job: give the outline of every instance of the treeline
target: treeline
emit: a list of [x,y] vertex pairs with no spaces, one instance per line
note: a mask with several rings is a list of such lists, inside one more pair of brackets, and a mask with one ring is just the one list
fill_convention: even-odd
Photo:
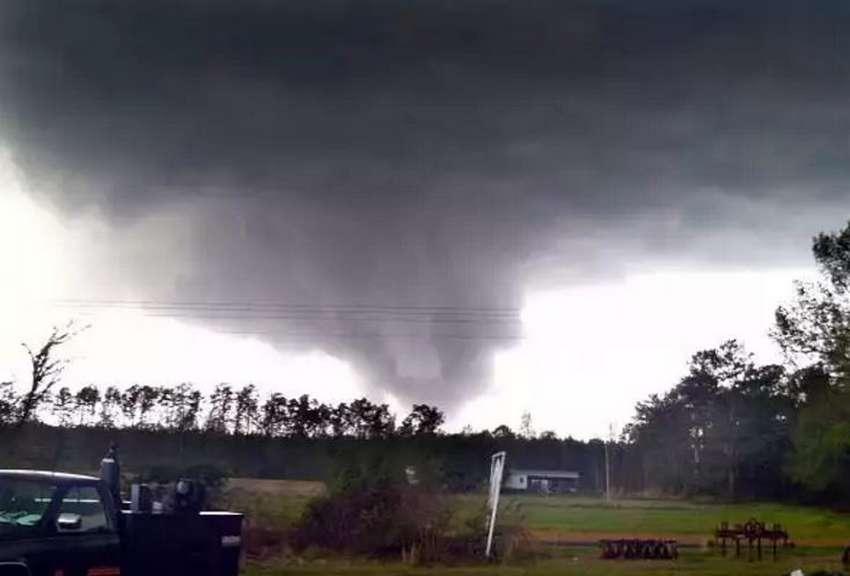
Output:
[[604,476],[604,445],[598,441],[585,442],[558,438],[551,432],[533,435],[528,418],[519,434],[503,424],[492,431],[443,433],[444,413],[437,407],[417,403],[400,421],[387,405],[363,398],[330,406],[306,395],[290,399],[276,392],[262,398],[253,384],[236,388],[222,383],[206,396],[188,382],[174,386],[135,385],[128,388],[85,386],[74,392],[58,385],[64,365],[56,358],[56,348],[68,340],[71,329],[55,329],[42,349],[30,352],[33,378],[30,386],[21,391],[10,383],[0,384],[0,440],[11,449],[0,455],[0,465],[94,471],[105,447],[116,441],[126,454],[129,467],[137,472],[158,468],[213,467],[228,475],[302,479],[333,480],[337,466],[353,462],[380,462],[379,467],[402,470],[411,465],[420,470],[437,471],[448,489],[462,491],[478,489],[488,478],[491,453],[507,449],[513,466],[576,470],[584,477],[583,490],[600,491]]
[[[409,414],[399,423],[387,404],[376,404],[363,397],[346,404],[328,405],[306,395],[291,399],[275,392],[262,400],[254,384],[236,388],[228,384],[219,384],[207,397],[189,383],[172,386],[133,385],[123,390],[113,386],[102,389],[93,385],[84,386],[73,393],[67,386],[38,396],[36,401],[29,400],[28,393],[17,393],[12,383],[0,383],[0,425],[11,426],[42,421],[65,428],[76,427],[124,428],[133,430],[196,431],[243,436],[310,438],[347,437],[366,439],[428,435],[436,434],[444,422],[444,415],[438,408],[424,404],[415,404]],[[26,418],[22,417],[25,405],[29,407]]]
[[448,490],[463,491],[479,489],[489,476],[490,454],[504,449],[511,454],[510,464],[515,467],[569,469],[581,473],[583,491],[600,492],[604,481],[604,444],[600,441],[583,442],[569,438],[559,439],[551,431],[536,435],[528,429],[516,433],[504,424],[490,431],[446,433],[441,430],[445,415],[436,407],[417,403],[400,422],[386,404],[377,404],[363,398],[331,406],[305,395],[289,399],[275,392],[261,399],[254,385],[237,388],[221,383],[207,396],[188,383],[172,387],[132,386],[126,389],[85,386],[74,393],[64,387],[40,397],[26,422],[20,419],[22,407],[27,403],[26,393],[17,394],[9,384],[3,386],[5,400],[0,440],[14,449],[0,455],[0,465],[94,471],[106,445],[118,443],[130,469],[136,472],[211,466],[225,475],[333,481],[339,466],[357,462],[382,462],[379,466],[402,470],[413,464],[419,470],[437,471]]
[[805,404],[803,391],[819,373],[807,370],[789,373],[780,365],[757,366],[737,342],[729,340],[718,348],[699,352],[692,357],[688,374],[669,392],[661,396],[655,395],[637,405],[634,421],[623,431],[630,458],[631,487],[671,493],[689,493],[721,494],[726,496],[771,497],[784,496],[795,492],[794,482],[786,473],[786,465],[792,453],[794,431],[800,410]]
[[[796,300],[777,310],[773,336],[786,355],[782,365],[758,365],[735,339],[693,355],[685,376],[667,394],[655,395],[636,405],[635,417],[618,440],[607,443],[613,488],[619,492],[702,494],[730,497],[802,497],[837,504],[850,504],[850,224],[841,231],[815,237],[813,252],[821,273],[820,281],[796,284]],[[487,479],[489,453],[507,449],[511,466],[579,470],[585,490],[600,490],[605,472],[605,442],[558,439],[552,432],[534,436],[527,421],[519,435],[503,425],[492,431],[442,434],[443,414],[436,406],[417,405],[398,423],[388,406],[363,399],[331,406],[304,395],[291,399],[275,393],[261,399],[253,385],[237,388],[221,383],[207,398],[188,383],[172,387],[133,386],[127,389],[84,387],[74,393],[58,386],[64,365],[55,359],[55,350],[70,338],[69,330],[56,330],[41,349],[29,352],[32,363],[32,385],[18,393],[11,383],[0,384],[0,429],[33,431],[38,439],[62,430],[51,442],[67,439],[83,457],[73,462],[89,462],[93,457],[78,438],[121,437],[135,446],[138,454],[154,452],[147,461],[156,461],[167,449],[192,458],[229,467],[233,473],[286,477],[327,477],[334,462],[377,454],[398,466],[418,460],[437,467],[454,489],[470,489]],[[30,450],[33,462],[44,457]],[[39,426],[39,419],[59,427]]]
[[[105,428],[97,426],[80,426],[67,428],[31,423],[20,427],[10,427],[0,430],[0,467],[47,469],[95,473],[106,448],[114,441],[120,448],[123,468],[131,474],[165,473],[203,468],[214,469],[224,476],[333,481],[338,478],[340,469],[357,466],[402,472],[411,465],[419,472],[436,475],[447,490],[462,492],[481,489],[489,478],[490,455],[504,449],[510,456],[510,465],[516,467],[566,469],[580,472],[583,492],[600,492],[604,485],[604,445],[598,441],[584,442],[572,439],[534,438],[489,433],[416,435],[409,437],[395,435],[385,438],[328,437],[268,437],[260,435],[221,434],[200,429],[185,431],[158,429]],[[614,476],[621,477],[615,465]]]
[[634,485],[669,492],[765,497],[792,494],[836,504],[850,504],[850,223],[841,232],[817,235],[812,249],[822,277],[816,282],[797,282],[795,301],[778,309],[772,335],[785,353],[784,365],[757,366],[739,344],[732,340],[715,349],[699,352],[692,357],[687,375],[668,393],[637,404],[635,420],[627,428],[623,439],[628,453],[628,475]]

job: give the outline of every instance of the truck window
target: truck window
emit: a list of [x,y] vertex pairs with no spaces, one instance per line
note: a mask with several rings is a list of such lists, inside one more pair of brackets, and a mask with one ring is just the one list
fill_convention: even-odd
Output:
[[58,529],[64,533],[83,533],[111,531],[111,527],[108,521],[99,492],[95,487],[90,486],[72,487],[65,495],[59,511],[59,515],[78,515],[80,519],[79,525],[69,529]]
[[33,531],[37,528],[53,497],[55,486],[49,483],[28,480],[6,479],[0,479],[0,537],[15,536]]

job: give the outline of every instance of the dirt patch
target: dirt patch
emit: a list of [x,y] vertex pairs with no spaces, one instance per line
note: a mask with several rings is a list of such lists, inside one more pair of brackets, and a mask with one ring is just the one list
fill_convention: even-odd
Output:
[[847,541],[844,539],[831,538],[817,539],[806,539],[798,540],[791,538],[795,545],[795,546],[806,547],[842,548],[847,545]]
[[324,483],[315,481],[280,480],[268,479],[244,478],[230,478],[227,485],[228,489],[236,489],[259,495],[314,497],[324,494],[326,489]]
[[575,531],[530,530],[532,536],[541,543],[552,545],[597,545],[600,539],[628,539],[632,538],[666,540],[676,540],[680,545],[691,546],[705,546],[710,538],[706,536],[674,534],[668,533],[631,533]]
[[[704,535],[642,532],[632,533],[577,531],[531,530],[532,536],[538,541],[544,544],[565,546],[576,545],[597,545],[600,539],[628,539],[632,538],[649,539],[675,540],[682,546],[707,547],[714,537],[709,534]],[[843,548],[847,543],[842,539],[830,538],[797,540],[792,538],[793,546],[811,548]],[[769,543],[763,541],[763,546],[770,547]],[[747,544],[743,543],[741,547],[745,548]]]

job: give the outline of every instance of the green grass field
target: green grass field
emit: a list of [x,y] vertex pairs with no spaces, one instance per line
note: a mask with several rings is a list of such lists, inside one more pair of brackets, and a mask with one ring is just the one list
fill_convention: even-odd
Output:
[[[473,575],[650,575],[678,574],[687,575],[782,575],[800,567],[808,574],[816,570],[840,571],[840,549],[850,543],[850,516],[823,509],[773,503],[724,504],[668,500],[616,500],[610,505],[598,499],[573,497],[508,496],[503,499],[505,509],[519,515],[540,545],[541,556],[533,562],[508,565],[445,566],[417,567],[355,559],[322,558],[306,559],[299,558],[279,559],[262,564],[249,564],[246,571],[250,576],[305,575],[315,574],[344,575],[420,575],[424,576]],[[780,551],[778,561],[773,561],[767,551],[762,562],[735,558],[733,553],[724,558],[710,544],[713,529],[722,521],[741,524],[750,518],[784,525],[796,544],[796,548]],[[256,516],[263,522],[283,526],[295,519],[311,496],[322,491],[320,485],[273,483],[254,491],[252,485],[242,482],[237,493],[247,514]],[[684,544],[677,561],[649,561],[601,560],[594,544],[600,537],[670,537]],[[483,503],[484,495],[453,496],[460,519],[475,512]],[[585,542],[591,545],[579,546],[576,542]]]
[[615,501],[610,505],[595,499],[557,497],[513,496],[505,500],[518,504],[525,517],[529,528],[542,537],[550,536],[555,540],[561,535],[589,534],[668,535],[688,543],[699,544],[710,538],[712,530],[721,522],[743,523],[751,517],[769,523],[780,523],[789,531],[793,540],[801,546],[838,547],[850,544],[850,515],[836,513],[823,509],[771,503],[720,504],[662,500],[635,500]]
[[724,558],[710,551],[694,549],[683,551],[677,561],[645,561],[601,560],[593,547],[559,549],[557,555],[536,561],[509,565],[445,566],[417,567],[363,560],[315,560],[308,562],[291,561],[271,563],[265,566],[249,564],[246,573],[250,576],[315,575],[364,576],[391,575],[430,576],[482,576],[486,575],[571,576],[651,576],[671,575],[704,576],[779,576],[800,568],[807,574],[820,570],[841,571],[838,549],[797,550],[792,554],[784,554],[776,561],[768,560],[750,562],[744,559]]

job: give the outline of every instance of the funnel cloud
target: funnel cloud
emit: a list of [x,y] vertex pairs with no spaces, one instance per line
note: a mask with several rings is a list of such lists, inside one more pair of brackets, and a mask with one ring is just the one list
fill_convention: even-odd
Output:
[[451,408],[489,386],[492,354],[520,338],[519,311],[530,291],[587,283],[657,266],[747,269],[807,265],[810,235],[840,223],[848,201],[850,98],[850,10],[842,2],[827,2],[815,13],[794,2],[632,2],[365,0],[123,2],[11,0],[0,6],[0,140],[25,178],[27,192],[71,222],[96,223],[106,231],[87,286],[74,296],[89,307],[141,305],[150,314],[185,318],[224,331],[255,334],[283,349],[319,348],[351,362],[370,388]]

